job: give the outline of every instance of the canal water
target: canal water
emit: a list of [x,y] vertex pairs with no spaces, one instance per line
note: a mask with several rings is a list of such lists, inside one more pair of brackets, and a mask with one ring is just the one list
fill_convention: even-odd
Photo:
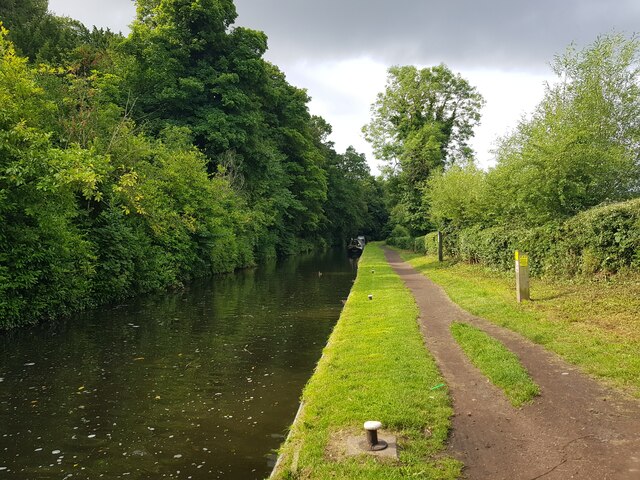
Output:
[[355,278],[355,265],[341,250],[322,254],[296,257],[190,285],[186,291],[136,299],[118,306],[82,313],[62,323],[0,334],[0,479],[131,479],[164,478],[187,479],[250,479],[267,477],[275,460],[274,450],[279,447],[296,412],[302,388],[311,375]]

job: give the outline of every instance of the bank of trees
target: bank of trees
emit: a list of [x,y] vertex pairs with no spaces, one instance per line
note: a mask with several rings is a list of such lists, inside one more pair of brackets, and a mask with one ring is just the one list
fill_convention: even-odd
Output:
[[377,181],[370,175],[363,157],[352,149],[339,154],[325,136],[330,128],[323,120],[309,115],[307,93],[289,84],[280,70],[262,58],[267,46],[264,33],[233,27],[236,14],[231,0],[139,0],[137,18],[128,37],[97,29],[89,30],[77,22],[48,13],[46,0],[0,0],[0,19],[7,27],[0,35],[0,237],[0,327],[11,327],[151,290],[179,286],[193,278],[255,264],[263,256],[285,255],[338,242],[364,230],[374,234],[386,220]]

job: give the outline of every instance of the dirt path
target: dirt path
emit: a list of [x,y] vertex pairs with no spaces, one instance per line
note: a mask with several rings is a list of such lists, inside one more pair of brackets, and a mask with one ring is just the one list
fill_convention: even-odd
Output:
[[[452,394],[455,414],[450,444],[451,453],[465,464],[465,478],[499,480],[558,480],[575,479],[586,480],[625,479],[640,480],[640,403],[608,389],[584,375],[555,355],[512,332],[469,314],[450,301],[442,289],[403,261],[396,251],[386,250],[386,258],[413,293],[420,309],[420,322],[426,345],[435,358]],[[480,328],[501,341],[517,355],[541,389],[541,394],[532,404],[519,409],[512,407],[502,392],[491,384],[467,359],[450,334],[449,326],[452,321],[464,321]]]

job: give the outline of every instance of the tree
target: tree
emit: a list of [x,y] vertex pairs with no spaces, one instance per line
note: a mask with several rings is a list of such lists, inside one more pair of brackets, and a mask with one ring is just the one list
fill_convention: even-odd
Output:
[[559,82],[548,87],[545,96],[530,119],[522,121],[513,133],[503,138],[497,151],[497,166],[487,177],[499,218],[519,219],[528,223],[539,224],[552,220],[565,218],[606,201],[624,200],[640,193],[640,43],[636,37],[626,39],[619,34],[599,38],[581,52],[572,47],[556,58],[552,66]]
[[429,224],[426,211],[422,201],[425,182],[436,169],[442,169],[470,158],[472,153],[468,143],[480,118],[480,110],[484,102],[482,96],[464,79],[443,65],[418,70],[415,66],[390,67],[385,92],[379,93],[376,101],[371,107],[372,121],[362,129],[366,139],[372,144],[376,157],[389,163],[388,175],[398,175],[397,203],[391,207],[396,210],[396,219],[411,228],[414,232],[427,230]]
[[474,163],[470,162],[464,166],[455,165],[445,172],[434,175],[428,180],[426,192],[430,215],[439,230],[448,227],[457,230],[486,222],[489,209],[489,200],[486,195],[486,173],[476,167]]
[[329,158],[328,165],[328,198],[325,208],[329,219],[333,243],[341,243],[362,233],[362,228],[367,224],[368,212],[366,193],[367,181],[371,178],[364,154],[358,152],[351,146],[342,154],[333,153]]
[[481,95],[459,74],[455,75],[445,64],[419,70],[414,65],[389,68],[386,91],[378,94],[376,102],[371,107],[372,121],[362,129],[366,138],[373,145],[375,155],[380,159],[399,163],[400,168],[422,168],[412,163],[423,163],[428,170],[455,162],[456,158],[469,158],[471,153],[468,143],[480,118],[480,110],[484,102]]
[[105,52],[109,42],[115,36],[112,32],[94,27],[91,31],[79,21],[66,17],[55,16],[48,11],[48,0],[0,0],[0,20],[9,30],[9,39],[13,42],[18,53],[29,58],[32,63],[45,63],[63,65],[77,63],[84,58],[84,64],[88,63],[87,57],[91,56],[94,64],[99,52]]
[[0,118],[0,325],[11,326],[26,318],[32,321],[40,316],[58,314],[87,305],[90,293],[94,253],[92,245],[77,225],[79,215],[78,202],[88,203],[100,200],[99,188],[110,170],[109,157],[73,145],[65,149],[57,148],[50,139],[50,133],[41,129],[56,108],[37,83],[35,72],[30,69],[25,59],[17,57],[12,44],[6,40],[7,31],[0,28],[0,102],[3,106]]
[[234,40],[248,42],[251,35],[254,43],[248,54],[258,60],[266,49],[266,37],[258,32],[247,31],[233,35],[227,31],[237,15],[231,0],[182,1],[178,0],[139,0],[137,8],[137,17],[132,26],[131,35],[123,42],[121,50],[127,55],[120,59],[121,74],[125,79],[135,103],[134,115],[145,122],[150,133],[157,134],[169,125],[186,126],[193,131],[196,145],[211,157],[233,147],[246,139],[239,126],[247,126],[224,115],[228,113],[239,114],[252,102],[239,86],[250,80],[233,71],[231,64],[236,63],[239,53],[234,52]]
[[30,57],[34,59],[39,47],[36,40],[41,23],[48,14],[48,0],[0,0],[0,20],[9,31],[9,39],[13,42],[18,53]]
[[[78,22],[46,13],[46,2],[41,2],[43,17],[30,37],[34,52],[30,59],[18,57],[5,29],[0,29],[0,239],[0,329],[145,292],[183,284],[194,278],[253,264],[256,255],[294,254],[330,242],[334,233],[373,231],[384,220],[379,187],[369,174],[364,157],[351,149],[339,156],[327,137],[331,128],[323,119],[309,115],[307,92],[289,84],[281,70],[263,59],[267,37],[261,32],[231,27],[236,13],[231,0],[139,0],[137,21],[128,39],[94,28],[91,32]],[[25,19],[16,1],[10,15]],[[27,0],[23,8],[38,4]]]

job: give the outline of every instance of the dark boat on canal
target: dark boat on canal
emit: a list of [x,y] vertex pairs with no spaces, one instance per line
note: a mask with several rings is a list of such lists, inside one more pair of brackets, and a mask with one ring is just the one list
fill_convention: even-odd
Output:
[[360,256],[362,253],[366,242],[364,236],[358,236],[356,239],[352,238],[347,246],[347,251],[350,256]]

